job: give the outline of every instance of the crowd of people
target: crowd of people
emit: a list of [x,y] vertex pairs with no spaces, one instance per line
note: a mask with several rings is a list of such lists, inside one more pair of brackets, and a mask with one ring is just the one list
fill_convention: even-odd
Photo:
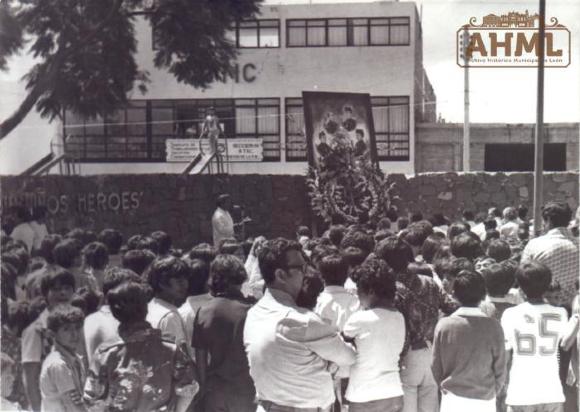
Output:
[[[427,219],[419,212],[403,216],[392,215],[373,224],[332,225],[320,236],[313,237],[308,227],[299,227],[294,238],[236,240],[232,235],[233,222],[221,208],[214,217],[215,244],[200,243],[187,250],[176,249],[170,236],[162,231],[128,237],[112,227],[98,233],[77,227],[64,234],[48,233],[41,209],[34,220],[23,206],[12,209],[13,224],[1,236],[1,411],[94,411],[313,412],[317,411],[450,412],[561,412],[566,403],[578,402],[573,389],[579,387],[578,367],[579,315],[578,275],[579,271],[578,222],[567,203],[550,202],[543,207],[544,234],[531,238],[526,208],[493,208],[481,215],[466,211],[452,222],[440,213]],[[219,197],[217,206],[226,208],[227,197]]]

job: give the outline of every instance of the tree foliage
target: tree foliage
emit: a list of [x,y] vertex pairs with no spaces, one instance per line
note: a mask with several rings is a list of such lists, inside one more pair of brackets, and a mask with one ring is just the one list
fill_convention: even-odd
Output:
[[8,22],[9,30],[0,30],[0,68],[6,68],[6,58],[24,47],[24,39],[30,40],[27,52],[39,60],[25,76],[27,95],[15,112],[0,124],[0,138],[4,137],[17,126],[34,106],[42,116],[51,119],[61,115],[66,110],[88,117],[103,116],[113,112],[127,103],[127,94],[136,87],[145,93],[149,74],[140,69],[136,61],[137,45],[135,26],[136,12],[141,11],[154,27],[156,43],[154,63],[157,68],[165,69],[172,73],[179,82],[195,87],[206,87],[214,81],[222,79],[232,71],[237,52],[235,46],[227,37],[227,33],[237,20],[250,18],[257,13],[260,0],[20,0],[2,0],[0,11],[0,23]]

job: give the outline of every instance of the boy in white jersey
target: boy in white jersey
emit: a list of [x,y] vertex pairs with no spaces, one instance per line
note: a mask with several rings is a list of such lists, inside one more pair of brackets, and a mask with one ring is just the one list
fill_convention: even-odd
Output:
[[563,308],[552,306],[544,301],[543,296],[551,284],[552,274],[546,266],[536,261],[528,261],[521,264],[516,272],[517,282],[526,296],[527,301],[512,308],[506,309],[501,320],[506,342],[506,348],[512,356],[512,360],[507,391],[506,403],[512,412],[562,412],[565,398],[559,376],[558,353],[558,346],[567,325],[567,311]]

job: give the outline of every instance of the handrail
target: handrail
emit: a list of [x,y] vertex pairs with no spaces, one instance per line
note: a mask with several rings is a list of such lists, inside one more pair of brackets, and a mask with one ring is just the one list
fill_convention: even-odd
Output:
[[52,159],[52,160],[41,168],[37,170],[35,174],[37,175],[41,175],[42,174],[47,173],[57,164],[61,164],[62,161],[66,161],[67,157],[67,155],[65,154],[61,154]]
[[54,158],[54,154],[53,153],[49,153],[49,154],[42,158],[36,162],[31,166],[21,173],[21,175],[26,176],[30,176],[36,174],[38,170],[42,168],[44,166]]

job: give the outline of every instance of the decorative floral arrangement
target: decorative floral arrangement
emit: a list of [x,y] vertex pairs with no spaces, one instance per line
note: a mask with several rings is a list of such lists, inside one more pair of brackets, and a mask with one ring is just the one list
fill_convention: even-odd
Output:
[[388,185],[384,174],[377,165],[372,163],[367,156],[354,158],[351,148],[346,147],[339,152],[340,157],[339,161],[327,164],[321,169],[311,167],[308,171],[307,182],[311,206],[316,215],[320,217],[328,224],[350,224],[372,222],[376,222],[385,216],[393,201],[397,200],[395,183]]

